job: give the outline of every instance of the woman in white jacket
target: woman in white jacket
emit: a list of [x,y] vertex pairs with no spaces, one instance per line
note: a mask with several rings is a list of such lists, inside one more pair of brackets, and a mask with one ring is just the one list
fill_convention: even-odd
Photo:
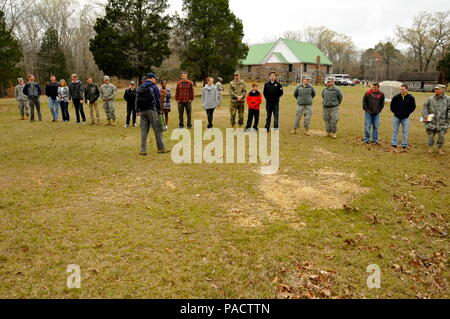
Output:
[[207,128],[209,130],[213,128],[213,114],[215,109],[219,104],[219,102],[217,88],[213,83],[213,79],[212,77],[208,77],[206,81],[207,81],[206,85],[203,87],[202,92],[202,104],[207,114],[208,124]]

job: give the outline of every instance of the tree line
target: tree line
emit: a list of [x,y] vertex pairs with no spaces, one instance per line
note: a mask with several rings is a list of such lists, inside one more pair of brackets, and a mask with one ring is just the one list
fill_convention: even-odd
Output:
[[313,43],[326,54],[333,63],[334,73],[349,73],[354,77],[375,81],[395,79],[402,71],[423,72],[441,70],[450,76],[450,70],[448,65],[450,58],[450,10],[432,13],[421,12],[414,18],[412,24],[408,27],[396,26],[392,37],[378,43],[374,47],[363,50],[357,49],[351,38],[347,35],[338,33],[324,26],[316,27],[309,27],[299,31],[287,31],[280,35],[266,38],[267,41],[275,41],[280,37],[288,39]]
[[[202,80],[208,76],[220,76],[226,80],[231,79],[235,68],[248,52],[248,46],[243,41],[244,34],[242,21],[236,17],[230,9],[228,0],[183,0],[182,12],[170,15],[167,10],[169,6],[167,0],[109,0],[105,2],[91,2],[81,5],[75,0],[0,0],[0,97],[4,94],[5,88],[14,83],[17,77],[26,73],[36,74],[38,79],[44,81],[53,73],[59,78],[69,78],[69,73],[76,73],[82,78],[89,76],[99,80],[103,74],[137,80],[146,72],[157,72],[162,78],[173,79],[177,77],[181,69],[187,70],[194,80]],[[280,37],[313,43],[327,55],[333,63],[335,73],[348,73],[355,77],[371,80],[395,79],[401,71],[433,71],[439,69],[450,74],[449,63],[450,11],[442,11],[434,13],[422,12],[415,17],[410,27],[396,27],[395,36],[366,50],[358,50],[350,37],[324,27],[309,27],[301,31],[288,31],[271,40],[276,40]]]
[[235,16],[229,7],[229,0],[183,0],[183,8],[180,14],[169,15],[167,10],[169,6],[167,0],[108,0],[105,4],[91,3],[80,6],[78,2],[71,0],[0,0],[0,11],[5,13],[3,19],[5,32],[10,34],[11,38],[4,40],[18,42],[20,49],[9,61],[17,66],[16,70],[4,78],[5,85],[14,81],[19,72],[34,73],[43,81],[52,73],[60,78],[69,76],[68,71],[77,73],[81,77],[89,75],[99,79],[103,73],[125,79],[135,79],[139,81],[141,76],[147,72],[158,72],[163,78],[173,78],[179,74],[180,69],[185,69],[191,74],[194,80],[202,80],[208,76],[221,76],[225,79],[231,79],[235,68],[248,52],[248,47],[242,40],[244,36],[242,21]]

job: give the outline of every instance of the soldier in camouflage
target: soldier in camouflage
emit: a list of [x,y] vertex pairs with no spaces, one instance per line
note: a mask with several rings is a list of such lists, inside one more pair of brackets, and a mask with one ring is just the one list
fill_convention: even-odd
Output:
[[236,113],[238,113],[239,117],[238,121],[239,127],[242,127],[244,120],[245,99],[246,93],[246,89],[244,81],[241,78],[240,74],[237,70],[234,74],[234,80],[230,82],[230,88],[229,90],[231,99],[230,112],[230,118],[231,126],[234,128],[236,124],[235,117],[236,119]]
[[298,85],[294,92],[294,96],[297,100],[297,107],[293,131],[292,129],[291,134],[297,134],[301,118],[304,114],[304,121],[305,135],[310,136],[310,122],[312,114],[312,104],[313,100],[316,95],[315,89],[309,82],[310,78],[306,76],[303,80],[302,84]]
[[23,120],[25,119],[25,115],[28,119],[29,115],[29,107],[27,94],[26,96],[23,91],[25,84],[23,78],[17,78],[18,84],[15,88],[15,97],[18,103],[19,112],[21,117],[20,119]]
[[116,119],[114,105],[114,99],[117,91],[117,87],[114,84],[110,83],[110,77],[108,76],[104,76],[104,84],[101,85],[100,90],[100,97],[103,101],[103,106],[106,114],[107,120],[108,121],[107,125],[111,125],[116,126],[115,121]]
[[433,153],[433,146],[435,143],[435,136],[438,135],[437,145],[439,154],[443,155],[444,136],[450,126],[450,97],[445,94],[445,85],[437,85],[435,88],[435,94],[427,99],[424,104],[422,115],[428,137],[429,154]]
[[327,80],[327,87],[323,89],[322,93],[323,103],[323,117],[326,127],[327,135],[335,139],[337,138],[337,123],[339,119],[339,106],[342,102],[343,96],[341,92],[334,84],[334,78],[330,77]]

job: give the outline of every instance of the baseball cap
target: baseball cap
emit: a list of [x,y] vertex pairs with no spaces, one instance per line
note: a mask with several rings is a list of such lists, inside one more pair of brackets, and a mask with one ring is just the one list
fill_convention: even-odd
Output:
[[104,76],[103,79],[106,80],[110,80],[110,77],[108,76]]
[[335,79],[334,77],[328,77],[327,80],[327,82],[332,81],[333,81],[334,83]]
[[440,84],[436,85],[434,89],[440,89],[445,91],[446,87],[444,85]]
[[153,73],[147,73],[146,78],[148,79],[152,78],[159,79],[157,75]]
[[235,71],[234,74],[235,75],[240,75],[240,72],[239,71]]
[[135,85],[135,81],[131,81],[130,83],[131,85]]

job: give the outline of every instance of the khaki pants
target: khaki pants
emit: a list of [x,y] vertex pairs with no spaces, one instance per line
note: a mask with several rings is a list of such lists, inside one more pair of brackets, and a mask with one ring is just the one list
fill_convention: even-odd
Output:
[[[95,119],[97,120],[98,122],[100,119],[100,114],[98,106],[98,102],[96,101],[92,103],[88,101],[88,106],[89,106],[91,122],[94,123],[95,123]],[[94,119],[94,109],[95,111],[95,117]]]

